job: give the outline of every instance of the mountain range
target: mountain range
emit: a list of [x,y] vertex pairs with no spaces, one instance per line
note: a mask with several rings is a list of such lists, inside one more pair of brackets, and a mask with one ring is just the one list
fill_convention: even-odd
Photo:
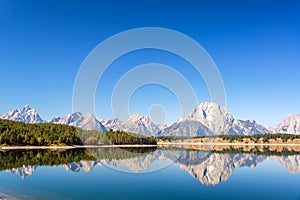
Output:
[[186,133],[189,133],[189,136],[205,135],[226,134],[249,135],[266,133],[269,131],[267,129],[253,120],[249,120],[243,121],[244,120],[235,119],[226,107],[218,105],[217,103],[210,103],[206,102],[199,105],[199,106],[170,126],[161,131],[160,135],[175,135],[186,136]]
[[74,112],[69,114],[64,117],[55,117],[51,119],[48,123],[63,124],[69,125],[72,126],[79,127],[86,130],[95,130],[103,132],[107,132],[107,130],[99,120],[97,120],[95,116],[90,113],[88,113],[84,115],[82,113],[78,112]]
[[123,121],[117,118],[106,121],[104,119],[103,122],[104,126],[108,128],[109,129],[118,130],[122,130],[128,132],[138,133],[143,134],[149,136],[156,136],[159,131],[160,133],[161,129],[161,125],[157,125],[152,122],[148,117],[136,113],[132,115],[128,118],[129,119]]
[[64,117],[54,117],[50,120],[43,120],[35,109],[31,108],[27,105],[21,109],[9,111],[8,113],[0,115],[0,118],[5,119],[19,121],[26,123],[46,123],[65,124],[82,128],[88,130],[96,130],[105,132],[111,129],[137,133],[149,136],[163,136],[167,135],[180,136],[195,136],[208,135],[225,134],[248,135],[268,133],[281,133],[300,134],[300,114],[289,115],[275,127],[268,129],[252,120],[243,120],[237,119],[230,113],[226,107],[218,105],[217,103],[204,102],[174,123],[169,126],[154,124],[147,116],[143,116],[137,113],[132,115],[127,119],[123,120],[116,118],[108,120],[98,120],[94,115],[89,113],[83,114],[79,112],[74,112],[69,114]]

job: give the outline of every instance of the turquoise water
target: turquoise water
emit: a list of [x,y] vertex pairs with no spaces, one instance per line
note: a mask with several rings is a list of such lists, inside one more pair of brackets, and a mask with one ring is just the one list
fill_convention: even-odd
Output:
[[[4,160],[8,154],[1,154],[0,195],[24,199],[142,199],[291,199],[300,200],[300,156],[296,155],[290,156],[261,156],[250,154],[222,154],[183,150],[185,151],[161,150],[144,152],[140,155],[135,152],[132,157],[127,155],[123,158],[115,159],[111,156],[118,156],[110,154],[108,159],[103,159],[84,161],[76,161],[65,164],[56,164],[50,167],[52,161],[45,152],[22,152],[21,157],[15,156],[20,160],[30,154],[40,160],[34,165],[27,165],[9,168],[13,164]],[[71,155],[75,157],[73,153],[55,152],[64,156],[60,158],[62,163],[66,163],[64,159]]]

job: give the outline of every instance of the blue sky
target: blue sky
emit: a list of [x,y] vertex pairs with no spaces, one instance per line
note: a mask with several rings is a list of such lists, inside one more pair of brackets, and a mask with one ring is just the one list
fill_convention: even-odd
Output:
[[[203,46],[213,59],[218,67],[223,79],[227,96],[227,107],[235,117],[243,119],[253,118],[257,121],[267,126],[274,126],[287,115],[293,113],[300,113],[300,78],[300,1],[170,1],[109,1],[105,2],[97,1],[22,1],[0,0],[0,82],[1,86],[0,113],[28,104],[36,108],[43,118],[47,119],[53,116],[62,116],[72,111],[72,98],[73,86],[77,72],[82,62],[92,49],[102,41],[115,34],[129,29],[141,27],[163,27],[179,31],[193,38]],[[102,79],[106,84],[99,86],[96,95],[96,115],[100,118],[110,118],[110,92],[120,75],[120,65],[128,70],[136,65],[151,62],[163,63],[178,69],[191,83],[196,92],[199,102],[211,100],[209,94],[202,78],[197,76],[189,65],[174,55],[156,50],[144,50],[130,53],[115,61]],[[162,103],[170,112],[167,122],[175,121],[179,116],[178,103],[170,91],[154,85],[150,85],[141,88],[133,95],[129,103],[131,113],[138,112],[146,114],[152,104]]]

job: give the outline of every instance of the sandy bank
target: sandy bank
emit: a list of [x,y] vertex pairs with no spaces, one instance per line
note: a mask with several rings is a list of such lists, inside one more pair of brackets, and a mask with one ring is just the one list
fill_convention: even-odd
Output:
[[135,148],[140,147],[157,147],[157,145],[83,145],[85,146],[79,145],[76,145],[72,146],[4,146],[0,147],[0,150],[22,150],[22,149],[26,150],[37,149],[69,149],[90,148],[115,148],[120,147],[118,148],[125,147],[131,147]]
[[159,142],[156,144],[161,145],[198,145],[205,146],[203,145],[212,146],[300,146],[300,144],[296,144],[292,143],[289,144],[285,143],[217,143],[219,142],[213,143],[214,142],[210,143],[192,142]]

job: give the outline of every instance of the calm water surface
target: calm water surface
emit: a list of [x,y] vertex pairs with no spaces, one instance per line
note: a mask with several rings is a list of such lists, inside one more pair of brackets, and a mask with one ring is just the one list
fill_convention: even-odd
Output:
[[83,150],[51,151],[47,150],[32,151],[0,151],[1,160],[0,185],[0,199],[10,198],[19,199],[138,199],[291,199],[300,200],[300,155],[282,156],[271,156],[248,154],[232,154],[200,152],[202,151],[156,149],[138,150],[127,150],[121,152],[117,149],[94,150],[98,159],[93,158],[89,151]]

